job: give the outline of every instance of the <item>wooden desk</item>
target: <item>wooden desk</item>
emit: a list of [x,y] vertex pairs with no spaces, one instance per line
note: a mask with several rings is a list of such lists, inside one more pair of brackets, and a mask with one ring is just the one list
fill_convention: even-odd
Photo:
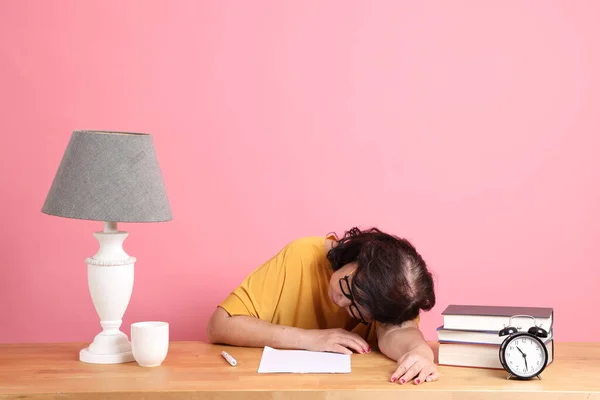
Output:
[[378,400],[399,399],[512,399],[516,398],[537,399],[600,399],[600,344],[570,343],[556,343],[556,361],[545,370],[541,380],[523,381],[506,380],[505,371],[440,366],[441,380],[432,383],[399,385],[388,381],[395,363],[378,353],[352,356],[352,373],[340,375],[286,375],[256,374],[262,349],[226,348],[240,362],[237,367],[230,367],[219,354],[224,347],[195,342],[171,342],[169,354],[161,367],[143,368],[134,363],[111,365],[84,364],[77,359],[79,350],[85,344],[0,345],[0,399],[162,399],[261,400],[274,399],[311,400],[374,399]]

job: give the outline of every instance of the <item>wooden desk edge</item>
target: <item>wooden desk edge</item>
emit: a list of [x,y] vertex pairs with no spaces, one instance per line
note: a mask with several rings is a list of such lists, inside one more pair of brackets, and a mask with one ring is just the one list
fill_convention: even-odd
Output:
[[[581,389],[571,386],[566,389],[539,390],[528,385],[517,384],[499,389],[482,386],[469,388],[462,386],[455,388],[435,382],[418,385],[394,386],[390,384],[389,388],[331,389],[316,387],[304,389],[260,388],[245,389],[240,387],[212,390],[206,387],[195,389],[191,381],[191,387],[186,388],[157,390],[145,389],[106,391],[95,389],[88,391],[82,388],[53,392],[46,391],[37,393],[29,393],[25,390],[10,394],[0,392],[0,400],[13,399],[45,400],[50,399],[57,400],[78,399],[125,400],[142,399],[146,400],[163,399],[168,400],[197,399],[220,400],[278,400],[282,399],[303,400],[359,400],[375,398],[379,400],[397,400],[399,396],[410,399],[469,400],[480,398],[505,400],[503,399],[526,398],[530,400],[546,399],[577,400],[600,400],[600,385],[583,385]],[[582,360],[600,368],[600,355],[600,343],[562,343],[558,346],[565,345],[577,350],[578,355],[572,354],[568,357],[568,361]],[[200,341],[191,341],[187,342],[173,342],[183,346],[206,346],[207,344]],[[15,348],[37,347],[36,344],[17,344],[15,345],[0,345]],[[53,347],[61,344],[39,343],[39,348]],[[585,371],[589,382],[590,374],[595,375],[595,368]],[[62,345],[78,349],[78,345],[68,343]],[[437,350],[437,342],[430,342],[431,346]],[[591,350],[587,345],[592,345]]]
[[366,389],[330,390],[321,389],[293,390],[271,390],[199,391],[187,390],[158,392],[154,391],[116,392],[69,392],[25,394],[10,395],[0,394],[0,400],[69,400],[73,399],[82,400],[188,400],[194,399],[211,400],[279,400],[283,399],[302,400],[369,400],[373,399],[382,400],[414,399],[421,400],[471,400],[475,399],[510,400],[522,398],[529,400],[600,400],[600,391],[567,391],[539,392],[512,390],[512,391],[476,390],[452,390],[421,387],[417,390],[404,390],[400,388],[396,390],[370,390]]

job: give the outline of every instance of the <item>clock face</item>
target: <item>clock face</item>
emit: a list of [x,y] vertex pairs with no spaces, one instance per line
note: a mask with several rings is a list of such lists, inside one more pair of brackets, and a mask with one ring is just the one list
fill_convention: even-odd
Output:
[[504,361],[509,372],[516,376],[524,378],[536,376],[545,368],[548,356],[547,350],[541,341],[536,338],[529,335],[522,334],[518,334],[513,337],[509,337],[504,345]]

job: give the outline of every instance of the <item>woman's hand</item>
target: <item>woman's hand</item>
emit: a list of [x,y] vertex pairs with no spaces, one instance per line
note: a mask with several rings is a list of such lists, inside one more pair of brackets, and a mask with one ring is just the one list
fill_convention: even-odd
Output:
[[352,350],[358,353],[367,353],[371,351],[370,347],[362,337],[355,333],[350,332],[343,329],[327,329],[323,330],[314,329],[307,330],[302,333],[303,338],[301,340],[302,347],[307,350],[314,351],[324,351],[348,354],[352,354]]
[[404,384],[413,379],[415,384],[434,381],[440,377],[432,358],[430,348],[426,345],[420,345],[403,355],[398,361],[398,366],[395,372],[392,374],[391,381]]

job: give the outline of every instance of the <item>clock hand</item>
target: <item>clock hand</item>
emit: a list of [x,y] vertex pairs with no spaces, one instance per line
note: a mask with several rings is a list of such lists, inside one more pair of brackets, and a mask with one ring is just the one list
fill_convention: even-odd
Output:
[[524,352],[517,346],[517,348],[521,354],[525,357],[526,356]]

